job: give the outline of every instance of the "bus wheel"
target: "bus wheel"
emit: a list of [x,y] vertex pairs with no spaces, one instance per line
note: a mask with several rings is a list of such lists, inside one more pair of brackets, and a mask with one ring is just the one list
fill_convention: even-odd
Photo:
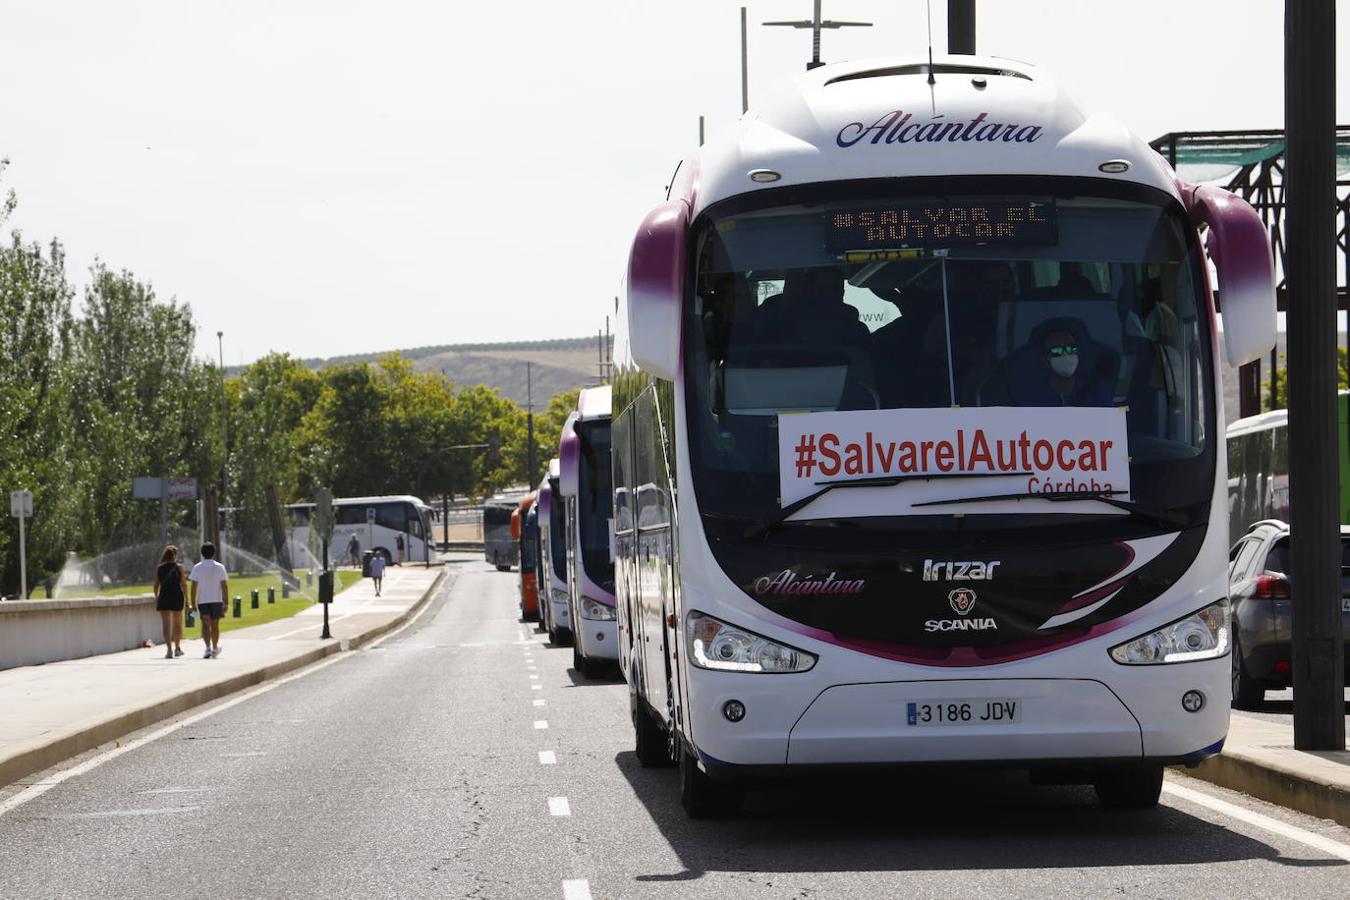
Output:
[[1249,710],[1258,708],[1264,700],[1265,691],[1262,685],[1248,675],[1242,660],[1241,648],[1237,638],[1237,622],[1233,621],[1233,643],[1230,651],[1232,659],[1232,708]]
[[682,745],[680,752],[680,795],[682,807],[691,818],[721,818],[729,816],[738,811],[743,799],[743,789],[738,785],[715,781],[698,768],[695,753]]
[[590,671],[589,660],[580,653],[579,642],[574,641],[572,648],[572,665],[573,669],[583,676],[590,677]]
[[645,702],[637,698],[632,704],[631,714],[635,732],[635,751],[640,765],[645,768],[667,767],[672,763],[668,748],[667,730],[659,724]]
[[1102,772],[1094,783],[1094,789],[1102,805],[1109,809],[1149,809],[1155,807],[1159,800],[1163,777],[1162,765],[1142,766],[1115,769]]
[[500,572],[506,572],[511,570],[511,566],[509,564],[505,564],[496,563],[495,566],[496,570]]

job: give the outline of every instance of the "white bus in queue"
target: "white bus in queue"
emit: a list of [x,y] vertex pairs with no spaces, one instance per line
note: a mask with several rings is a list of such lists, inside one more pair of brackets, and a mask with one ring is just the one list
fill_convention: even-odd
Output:
[[573,667],[583,675],[595,675],[601,666],[617,660],[612,532],[613,522],[613,498],[611,478],[611,387],[606,385],[581,390],[576,408],[566,421],[561,432],[559,484],[564,503],[566,561],[570,619],[573,624]]
[[540,565],[546,571],[538,586],[540,601],[540,625],[548,634],[554,644],[564,644],[571,639],[572,625],[569,604],[563,499],[559,487],[559,458],[550,459],[547,473],[539,486],[537,500],[540,554]]
[[[336,565],[360,564],[360,555],[366,551],[381,553],[389,562],[431,562],[434,550],[432,543],[431,508],[419,498],[408,494],[333,499],[335,526],[329,549],[329,560]],[[298,566],[322,565],[317,558],[321,551],[316,542],[311,542],[309,523],[314,509],[313,502],[287,505],[290,522],[290,551],[293,562]],[[353,561],[351,548],[358,548],[357,558]],[[400,537],[403,548],[401,556],[399,549]]]
[[1183,182],[1147,144],[1107,118],[1085,113],[1034,66],[978,57],[829,64],[805,74],[781,98],[749,113],[682,162],[666,199],[643,222],[633,243],[615,345],[613,447],[620,668],[629,682],[637,753],[644,765],[678,762],[683,806],[694,816],[729,812],[753,779],[830,767],[937,762],[1010,765],[1092,783],[1105,805],[1147,807],[1157,803],[1164,764],[1196,762],[1220,751],[1228,728],[1227,494],[1215,314],[1201,228],[1219,277],[1228,362],[1237,366],[1270,351],[1276,326],[1270,251],[1259,217],[1235,195]]

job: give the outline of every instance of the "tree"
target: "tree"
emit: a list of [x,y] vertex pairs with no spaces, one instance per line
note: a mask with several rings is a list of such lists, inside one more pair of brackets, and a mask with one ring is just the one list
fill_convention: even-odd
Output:
[[[1275,405],[1268,408],[1275,409],[1287,409],[1287,400],[1288,378],[1286,366],[1281,366],[1275,370],[1276,389],[1275,396]],[[1347,360],[1347,351],[1343,348],[1337,347],[1337,358],[1338,388],[1344,390],[1350,387],[1350,364]],[[1270,381],[1263,382],[1262,398],[1270,398]]]

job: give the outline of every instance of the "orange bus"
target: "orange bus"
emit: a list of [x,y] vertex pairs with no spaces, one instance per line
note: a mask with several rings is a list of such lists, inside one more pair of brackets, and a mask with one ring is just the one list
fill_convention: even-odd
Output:
[[536,492],[529,492],[520,502],[517,508],[512,512],[510,523],[511,535],[519,544],[520,573],[519,580],[520,606],[522,618],[527,621],[537,621],[539,616],[538,596],[535,561],[538,551],[538,534],[537,527],[531,528],[531,510],[537,496]]

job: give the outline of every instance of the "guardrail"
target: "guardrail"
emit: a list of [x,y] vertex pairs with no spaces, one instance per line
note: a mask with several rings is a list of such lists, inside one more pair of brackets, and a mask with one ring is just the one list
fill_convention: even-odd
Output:
[[25,600],[0,602],[0,669],[31,665],[122,651],[142,646],[146,639],[162,640],[161,624],[152,595],[98,597],[66,600]]

